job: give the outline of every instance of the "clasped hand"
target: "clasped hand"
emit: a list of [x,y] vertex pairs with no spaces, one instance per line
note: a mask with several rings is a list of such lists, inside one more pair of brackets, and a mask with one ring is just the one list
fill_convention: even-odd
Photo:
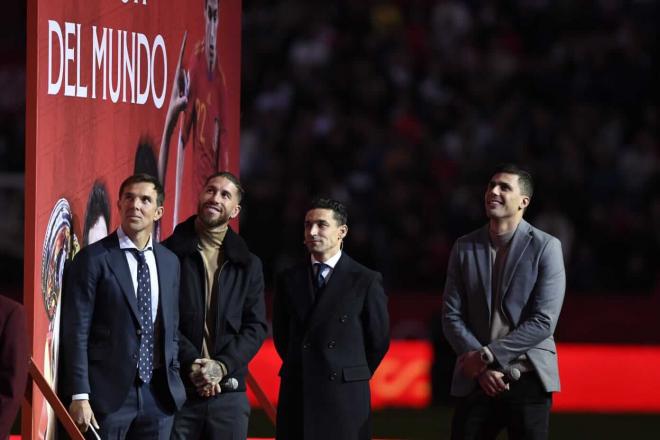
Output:
[[486,370],[478,376],[479,384],[486,395],[490,397],[494,397],[509,389],[509,384],[504,382],[504,375],[502,372],[495,370]]
[[482,373],[486,371],[487,365],[481,358],[480,352],[472,350],[474,351],[469,351],[459,356],[458,361],[458,366],[464,376],[470,379],[475,379]]
[[469,351],[458,357],[458,365],[463,375],[470,379],[477,379],[481,387],[486,395],[493,397],[509,389],[509,385],[504,382],[504,374],[496,370],[487,369],[487,364],[481,358],[479,351]]
[[191,366],[191,371],[189,376],[199,395],[203,397],[211,397],[221,393],[220,381],[223,379],[223,371],[219,363],[213,359],[203,358],[195,360]]

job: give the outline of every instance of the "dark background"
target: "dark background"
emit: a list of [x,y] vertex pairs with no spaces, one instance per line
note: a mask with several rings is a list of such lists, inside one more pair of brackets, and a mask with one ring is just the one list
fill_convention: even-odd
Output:
[[[269,287],[276,272],[302,254],[302,220],[307,202],[315,195],[328,195],[344,201],[349,207],[348,253],[383,273],[391,292],[441,292],[448,254],[454,239],[485,223],[481,197],[494,165],[512,160],[529,169],[535,177],[536,193],[526,216],[530,222],[560,237],[564,246],[570,295],[651,295],[657,291],[660,241],[660,186],[658,132],[658,77],[657,7],[654,1],[404,1],[254,1],[244,3],[243,44],[241,177],[248,191],[241,220],[242,233],[264,262]],[[15,269],[22,259],[22,196],[24,161],[25,65],[25,4],[10,1],[4,8],[7,19],[0,31],[0,204],[6,214],[0,241],[2,267]],[[4,270],[2,285],[19,292],[22,278],[18,270]]]
[[306,202],[315,194],[328,194],[349,204],[348,253],[382,272],[390,288],[401,294],[414,290],[441,292],[449,250],[455,238],[485,223],[482,200],[486,183],[496,163],[514,161],[529,169],[535,177],[537,191],[526,217],[534,224],[558,236],[563,242],[570,293],[584,295],[607,292],[619,295],[649,295],[657,285],[660,242],[660,176],[658,172],[657,43],[655,2],[647,1],[415,1],[251,1],[244,4],[241,174],[248,191],[241,227],[253,250],[265,260],[268,278],[301,251],[302,219]]
[[484,224],[483,194],[494,167],[501,162],[515,161],[535,175],[536,191],[525,217],[533,224],[561,238],[569,283],[557,334],[559,341],[618,343],[660,343],[656,316],[660,306],[660,185],[658,131],[658,13],[655,1],[544,1],[272,1],[244,2],[242,88],[241,176],[247,191],[240,228],[254,252],[263,259],[269,287],[276,272],[304,254],[301,225],[306,205],[314,195],[327,195],[344,201],[349,207],[349,232],[345,249],[356,259],[382,272],[390,295],[394,337],[428,337],[434,311],[439,310],[448,256],[454,239]]

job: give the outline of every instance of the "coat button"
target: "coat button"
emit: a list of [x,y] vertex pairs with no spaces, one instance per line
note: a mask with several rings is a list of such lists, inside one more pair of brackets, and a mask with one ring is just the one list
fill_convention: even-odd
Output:
[[142,334],[142,330],[141,329],[137,329],[136,332],[136,333],[138,336]]
[[332,349],[336,347],[336,342],[334,341],[330,341],[329,343],[328,341],[327,347],[330,349]]
[[131,356],[133,360],[137,360],[138,357],[137,354],[134,354]]
[[348,315],[345,314],[341,316],[339,320],[341,323],[345,323],[348,319]]
[[308,349],[312,346],[311,345],[309,342],[305,342],[303,345],[303,349],[307,350]]
[[329,376],[329,380],[332,381],[336,380],[337,376],[337,373],[335,372],[331,372]]

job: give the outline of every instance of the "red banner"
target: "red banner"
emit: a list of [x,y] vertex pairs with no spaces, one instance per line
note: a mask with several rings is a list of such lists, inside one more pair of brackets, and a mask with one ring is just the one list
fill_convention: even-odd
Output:
[[[58,354],[59,310],[63,266],[80,248],[108,234],[119,225],[115,207],[120,182],[135,172],[146,172],[164,179],[166,192],[165,213],[160,225],[160,236],[167,237],[175,224],[194,212],[200,183],[209,174],[220,169],[239,172],[240,40],[241,0],[222,1],[218,9],[217,0],[94,0],[28,0],[25,258],[25,302],[31,317],[33,357],[51,383],[56,384]],[[23,431],[32,438],[50,438],[53,416],[35,388],[32,419],[25,413]],[[181,70],[176,70],[181,57]]]
[[[392,341],[390,349],[371,381],[372,399],[372,407],[376,409],[387,407],[426,407],[430,401],[430,380],[429,371],[432,357],[431,346],[425,341]],[[281,361],[275,350],[273,342],[269,338],[249,365],[250,371],[273,403],[277,403],[277,395],[279,387],[279,377],[277,373],[281,365]],[[258,402],[250,392],[248,394],[252,405],[258,406]]]
[[[654,367],[660,365],[660,346],[626,346],[579,344],[559,344],[558,349],[562,392],[554,394],[553,411],[594,412],[615,412],[660,413],[660,395],[656,392],[660,387],[660,371]],[[421,341],[393,341],[389,351],[371,381],[372,405],[374,409],[389,407],[404,407],[421,408],[430,404],[430,367],[433,359],[431,344]],[[264,345],[250,365],[250,370],[271,400],[276,403],[279,384],[278,372],[281,362],[270,339]],[[256,399],[250,396],[253,405],[257,405]]]

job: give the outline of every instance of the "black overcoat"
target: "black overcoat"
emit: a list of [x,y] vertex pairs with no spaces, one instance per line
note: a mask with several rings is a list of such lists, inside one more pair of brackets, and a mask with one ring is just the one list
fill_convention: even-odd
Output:
[[283,362],[280,372],[281,381],[278,405],[276,435],[278,440],[306,439],[311,440],[346,440],[371,439],[370,393],[369,381],[389,347],[389,322],[386,297],[380,273],[370,270],[343,253],[324,289],[316,294],[312,286],[311,265],[308,260],[283,272],[278,276],[273,309],[273,335],[276,348]]

